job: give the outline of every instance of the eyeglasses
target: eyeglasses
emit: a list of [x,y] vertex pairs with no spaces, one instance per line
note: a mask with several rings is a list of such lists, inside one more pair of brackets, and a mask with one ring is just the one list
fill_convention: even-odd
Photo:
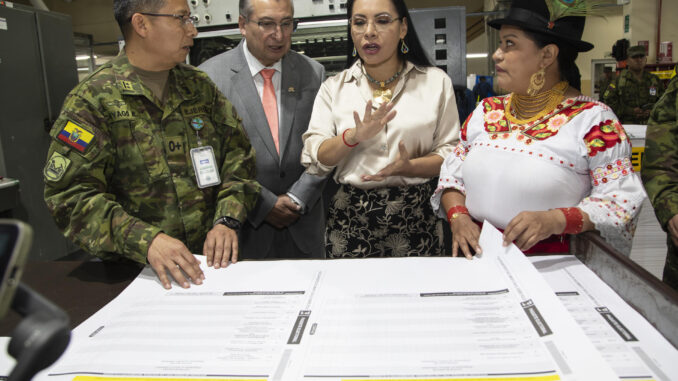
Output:
[[184,26],[189,26],[187,25],[195,26],[195,20],[191,15],[173,14],[154,13],[146,12],[139,12],[139,14],[140,14],[148,16],[167,17],[171,17],[176,19],[180,21],[183,27]]
[[[377,32],[382,32],[388,29],[388,28],[393,22],[402,20],[402,18],[393,18],[387,15],[383,15],[375,18],[373,22],[375,28]],[[367,29],[369,20],[363,17],[353,17],[348,19],[352,30],[358,33],[364,33]]]
[[266,33],[274,33],[279,25],[281,32],[286,33],[290,33],[296,31],[299,21],[298,19],[285,19],[278,23],[272,20],[262,20],[254,21],[256,20],[247,19],[248,22],[256,23],[261,30]]

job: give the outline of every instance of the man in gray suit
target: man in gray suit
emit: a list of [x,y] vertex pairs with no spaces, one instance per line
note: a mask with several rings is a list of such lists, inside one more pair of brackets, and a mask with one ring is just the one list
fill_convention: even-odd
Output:
[[198,67],[206,72],[235,107],[256,151],[257,180],[262,186],[262,191],[255,209],[250,214],[240,233],[240,258],[324,258],[325,214],[320,200],[325,179],[305,173],[300,158],[303,145],[302,134],[307,130],[316,94],[324,78],[324,67],[305,56],[290,50],[292,33],[296,27],[291,0],[240,0],[239,28],[244,38],[236,48],[208,60]]

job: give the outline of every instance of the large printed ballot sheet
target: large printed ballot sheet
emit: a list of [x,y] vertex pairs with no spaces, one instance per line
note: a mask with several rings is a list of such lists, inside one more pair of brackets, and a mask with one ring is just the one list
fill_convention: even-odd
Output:
[[678,351],[636,311],[627,304],[606,284],[574,256],[545,256],[529,258],[549,284],[563,304],[613,369],[621,380],[650,380],[665,381],[678,380]]
[[163,290],[150,269],[145,269],[121,295],[74,330],[72,343],[63,358],[41,379],[108,377],[188,378],[213,378],[233,380],[502,380],[617,380],[617,377],[539,273],[516,247],[501,247],[501,234],[486,223],[480,238],[485,252],[481,258],[412,258],[298,261],[243,262],[218,270],[206,268],[206,283],[186,289]]

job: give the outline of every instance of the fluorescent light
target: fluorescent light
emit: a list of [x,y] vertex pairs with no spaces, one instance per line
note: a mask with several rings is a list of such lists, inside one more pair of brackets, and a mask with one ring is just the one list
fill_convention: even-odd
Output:
[[[334,19],[332,20],[313,21],[309,21],[299,22],[297,30],[301,30],[305,29],[327,27],[333,27],[348,26],[348,19]],[[199,31],[199,35],[194,38],[203,38],[227,36],[233,36],[240,37],[240,30],[236,27],[231,28],[207,31]]]
[[466,56],[467,59],[481,58],[486,58],[488,57],[488,53],[470,53],[466,54]]
[[76,60],[80,61],[85,60],[90,60],[88,59],[92,58],[96,59],[98,57],[95,55],[92,57],[88,55],[78,55],[77,57],[76,55]]
[[341,19],[337,20],[332,20],[316,21],[300,22],[297,29],[316,28],[325,27],[344,26],[348,26],[348,19]]

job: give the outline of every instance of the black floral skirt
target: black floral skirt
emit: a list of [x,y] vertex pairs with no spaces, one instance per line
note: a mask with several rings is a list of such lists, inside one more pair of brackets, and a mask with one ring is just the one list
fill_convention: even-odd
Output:
[[327,258],[433,256],[440,256],[443,252],[443,220],[436,217],[429,201],[437,182],[432,181],[419,185],[395,187],[388,187],[366,190],[360,189],[350,185],[342,184],[333,198],[329,208],[325,240]]

